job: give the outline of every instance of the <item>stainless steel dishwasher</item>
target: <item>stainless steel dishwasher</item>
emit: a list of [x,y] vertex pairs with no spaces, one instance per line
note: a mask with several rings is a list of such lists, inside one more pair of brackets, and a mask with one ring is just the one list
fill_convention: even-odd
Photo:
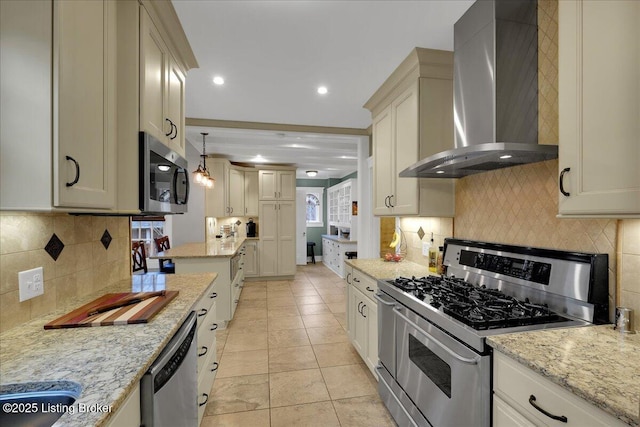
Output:
[[161,427],[198,426],[197,377],[196,314],[192,311],[188,317],[177,332],[145,374],[141,380],[141,426],[146,427]]

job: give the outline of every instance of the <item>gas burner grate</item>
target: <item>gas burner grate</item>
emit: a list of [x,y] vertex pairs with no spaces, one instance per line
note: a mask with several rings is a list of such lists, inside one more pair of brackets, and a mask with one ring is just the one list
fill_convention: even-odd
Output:
[[557,322],[567,320],[556,314],[545,305],[535,304],[526,299],[522,301],[508,295],[496,289],[491,289],[470,283],[458,278],[448,277],[429,276],[420,278],[414,277],[410,278],[400,277],[388,283],[410,294],[459,321],[477,330],[483,330]]

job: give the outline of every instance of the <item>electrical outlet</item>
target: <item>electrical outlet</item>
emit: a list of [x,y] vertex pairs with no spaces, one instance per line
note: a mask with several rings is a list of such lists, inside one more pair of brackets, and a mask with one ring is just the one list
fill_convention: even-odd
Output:
[[19,272],[19,301],[21,302],[43,294],[44,293],[43,276],[43,267],[39,267],[29,270]]
[[429,254],[430,243],[426,242],[423,242],[422,245],[422,255],[428,258]]

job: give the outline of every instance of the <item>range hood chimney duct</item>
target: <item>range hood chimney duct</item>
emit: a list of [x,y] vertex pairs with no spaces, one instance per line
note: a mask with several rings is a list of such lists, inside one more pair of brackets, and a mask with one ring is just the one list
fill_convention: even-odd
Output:
[[399,177],[444,178],[458,178],[473,174],[523,164],[558,158],[558,145],[538,145],[538,63],[537,0],[477,0],[456,23],[454,27],[454,114],[455,148],[428,157],[401,172]]

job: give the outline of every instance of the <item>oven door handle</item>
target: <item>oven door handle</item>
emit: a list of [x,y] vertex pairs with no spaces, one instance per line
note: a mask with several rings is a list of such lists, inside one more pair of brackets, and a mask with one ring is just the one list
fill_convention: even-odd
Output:
[[394,306],[397,304],[394,302],[389,302],[381,298],[381,294],[374,294],[374,297],[380,302],[384,305],[390,306]]
[[429,337],[427,338],[457,360],[461,362],[466,364],[477,365],[480,359],[481,358],[466,358],[461,356],[442,343],[431,336],[424,332],[422,328],[412,321],[407,317],[401,313],[402,307],[395,307],[394,309],[397,315],[401,318],[407,323],[411,326]]

